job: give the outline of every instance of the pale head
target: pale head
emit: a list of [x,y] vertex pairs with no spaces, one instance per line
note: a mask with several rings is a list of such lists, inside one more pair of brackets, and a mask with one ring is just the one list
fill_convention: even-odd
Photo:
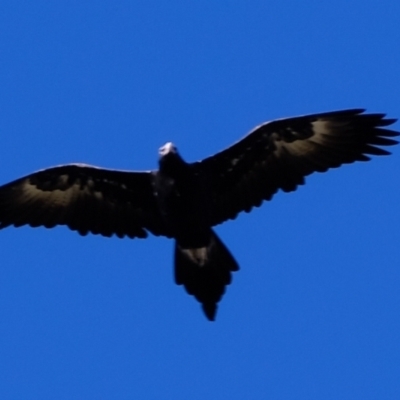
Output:
[[173,143],[171,142],[166,143],[166,144],[159,148],[159,156],[162,157],[163,157],[171,153],[173,154],[177,154],[177,149]]

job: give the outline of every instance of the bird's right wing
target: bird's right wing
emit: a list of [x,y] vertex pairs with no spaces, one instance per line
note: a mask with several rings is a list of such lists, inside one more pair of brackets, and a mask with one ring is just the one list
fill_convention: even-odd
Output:
[[60,225],[66,225],[71,229],[77,231],[82,235],[89,233],[111,236],[115,234],[119,237],[142,238],[147,237],[147,230],[155,235],[168,235],[160,216],[153,192],[153,174],[149,172],[137,172],[108,170],[81,164],[69,164],[42,170],[19,179],[0,187],[0,229],[12,225],[18,227],[24,225],[29,225],[33,227],[43,226],[50,228]]

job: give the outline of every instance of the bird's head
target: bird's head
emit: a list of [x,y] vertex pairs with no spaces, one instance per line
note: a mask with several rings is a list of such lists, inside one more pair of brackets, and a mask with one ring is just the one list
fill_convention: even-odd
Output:
[[166,144],[159,148],[159,154],[160,158],[163,157],[164,157],[170,154],[177,154],[177,149],[175,145],[171,142],[167,142]]
[[171,174],[171,171],[176,171],[182,167],[185,163],[178,152],[177,148],[173,143],[169,142],[164,145],[165,146],[160,147],[159,152],[159,165],[160,169]]

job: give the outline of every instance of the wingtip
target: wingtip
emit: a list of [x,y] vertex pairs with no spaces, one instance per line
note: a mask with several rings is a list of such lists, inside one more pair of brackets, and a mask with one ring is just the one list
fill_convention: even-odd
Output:
[[385,118],[385,115],[384,115],[381,122],[379,126],[386,126],[391,125],[397,122],[399,120],[396,118]]

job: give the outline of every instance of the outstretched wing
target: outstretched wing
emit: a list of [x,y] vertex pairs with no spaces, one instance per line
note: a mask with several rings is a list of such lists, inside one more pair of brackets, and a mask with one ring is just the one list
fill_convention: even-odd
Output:
[[153,174],[149,172],[135,172],[106,170],[87,165],[75,164],[70,164],[42,170],[19,179],[0,187],[0,229],[12,225],[18,227],[26,224],[34,227],[43,226],[50,228],[60,225],[65,225],[83,235],[90,233],[110,236],[114,234],[119,237],[142,238],[146,237],[148,231],[156,235],[167,235],[160,217],[152,189]]
[[297,186],[304,184],[304,177],[316,171],[323,172],[347,163],[370,160],[369,155],[382,155],[391,154],[378,146],[389,146],[397,143],[393,138],[400,133],[383,128],[397,121],[393,119],[384,119],[385,114],[362,114],[364,110],[354,109],[298,117],[267,122],[257,127],[241,140],[225,150],[201,161],[191,164],[194,173],[200,175],[207,183],[212,202],[211,211],[211,225],[216,225],[228,219],[233,219],[241,211],[249,212],[254,206],[260,206],[263,200],[270,200],[279,189],[288,192],[296,190]]

